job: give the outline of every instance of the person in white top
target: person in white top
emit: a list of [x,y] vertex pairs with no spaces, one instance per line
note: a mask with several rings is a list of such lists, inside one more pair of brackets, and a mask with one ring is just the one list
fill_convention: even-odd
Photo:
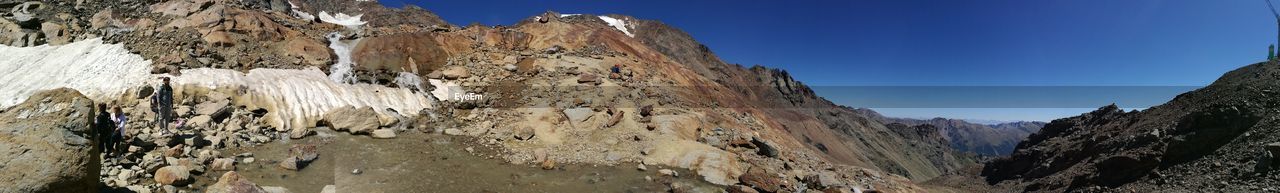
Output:
[[122,111],[121,107],[113,107],[113,116],[111,117],[112,121],[116,124],[114,129],[111,133],[110,141],[109,145],[114,148],[109,148],[118,152],[111,152],[113,153],[117,153],[117,156],[120,148],[115,148],[119,143],[123,141],[126,135],[125,130],[128,119],[126,115]]

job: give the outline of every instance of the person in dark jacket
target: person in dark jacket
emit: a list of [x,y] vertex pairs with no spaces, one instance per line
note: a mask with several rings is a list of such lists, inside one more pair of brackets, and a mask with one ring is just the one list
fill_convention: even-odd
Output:
[[114,129],[115,123],[113,122],[107,109],[107,104],[98,104],[99,111],[94,122],[94,130],[97,139],[96,143],[99,149],[104,153],[110,152],[108,145],[110,140],[110,135]]
[[156,121],[162,132],[169,132],[169,122],[173,120],[173,90],[170,85],[170,81],[168,77],[162,77],[163,84],[157,90],[156,94],[152,95],[152,104],[153,112],[157,113]]

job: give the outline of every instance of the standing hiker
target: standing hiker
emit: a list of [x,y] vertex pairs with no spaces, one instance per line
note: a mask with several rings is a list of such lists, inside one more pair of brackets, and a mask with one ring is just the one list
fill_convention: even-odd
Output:
[[156,93],[151,98],[153,112],[157,113],[156,122],[159,126],[161,131],[168,133],[169,132],[169,123],[172,119],[173,114],[172,110],[173,98],[173,91],[168,77],[162,77],[163,84],[159,88]]
[[122,111],[121,107],[114,107],[113,110],[114,115],[113,115],[111,120],[115,122],[114,129],[111,133],[109,145],[111,150],[113,150],[112,153],[119,153],[118,145],[124,140],[125,134],[125,127],[128,119]]
[[112,120],[111,116],[108,112],[106,104],[99,104],[98,107],[99,111],[94,121],[94,131],[98,140],[96,142],[101,152],[109,154],[111,147],[108,146],[110,139],[110,134],[112,131],[115,124]]

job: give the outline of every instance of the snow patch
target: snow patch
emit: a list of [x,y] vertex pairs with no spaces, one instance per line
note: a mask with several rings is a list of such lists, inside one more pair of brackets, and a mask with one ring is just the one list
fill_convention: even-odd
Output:
[[559,17],[562,17],[560,18],[575,16],[580,15],[582,14],[560,14]]
[[452,96],[459,96],[467,93],[457,82],[451,81],[447,81],[436,79],[428,79],[429,84],[436,88],[429,93],[439,101],[447,101],[452,99]]
[[32,47],[15,47],[0,45],[0,108],[9,107],[20,103],[38,91],[65,87],[74,89],[96,101],[107,101],[116,100],[129,89],[139,85],[144,85],[150,78],[151,62],[138,55],[132,54],[121,44],[104,44],[100,37],[58,46],[43,45]]
[[306,20],[311,21],[315,20],[315,16],[309,13],[304,12],[299,10],[301,8],[290,1],[287,1],[291,8],[291,11],[294,15],[297,18]]
[[625,20],[613,18],[608,16],[599,16],[597,17],[604,21],[610,26],[612,26],[625,34],[630,37],[634,37],[634,33],[633,35],[628,29],[629,26],[628,26]]
[[329,23],[345,26],[352,29],[356,29],[367,23],[361,20],[363,14],[352,16],[342,13],[338,13],[331,15],[328,12],[322,11],[319,14],[319,19],[324,22]]
[[350,84],[355,82],[356,80],[353,73],[353,60],[351,55],[354,46],[358,43],[359,39],[353,41],[349,43],[344,43],[342,40],[343,34],[336,32],[334,32],[326,35],[330,43],[329,47],[333,50],[338,59],[339,60],[332,65],[331,64],[329,77],[333,82]]
[[323,72],[314,67],[304,69],[252,69],[247,74],[234,70],[205,68],[182,70],[182,75],[174,78],[173,82],[180,87],[188,88],[193,87],[213,90],[228,89],[243,93],[236,98],[236,102],[252,108],[262,108],[268,110],[267,120],[272,126],[286,130],[312,127],[327,112],[333,109],[348,106],[360,108],[371,107],[381,114],[389,114],[388,108],[410,117],[415,116],[422,110],[432,108],[432,101],[424,95],[405,88],[392,88],[380,85],[364,84],[339,84],[328,79]]
[[422,83],[422,79],[414,73],[408,72],[400,72],[394,80],[395,84],[403,88],[408,88],[415,91],[425,91],[425,88]]

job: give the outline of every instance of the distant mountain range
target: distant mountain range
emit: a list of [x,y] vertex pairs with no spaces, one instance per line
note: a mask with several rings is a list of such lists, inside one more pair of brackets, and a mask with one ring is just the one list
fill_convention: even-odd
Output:
[[856,110],[861,114],[886,124],[897,123],[913,126],[929,124],[937,128],[953,149],[964,152],[970,152],[985,156],[994,156],[1009,155],[1019,142],[1037,131],[1047,123],[1035,121],[1005,121],[977,120],[985,123],[976,123],[970,120],[940,118],[924,119],[888,117],[866,108],[860,108]]

